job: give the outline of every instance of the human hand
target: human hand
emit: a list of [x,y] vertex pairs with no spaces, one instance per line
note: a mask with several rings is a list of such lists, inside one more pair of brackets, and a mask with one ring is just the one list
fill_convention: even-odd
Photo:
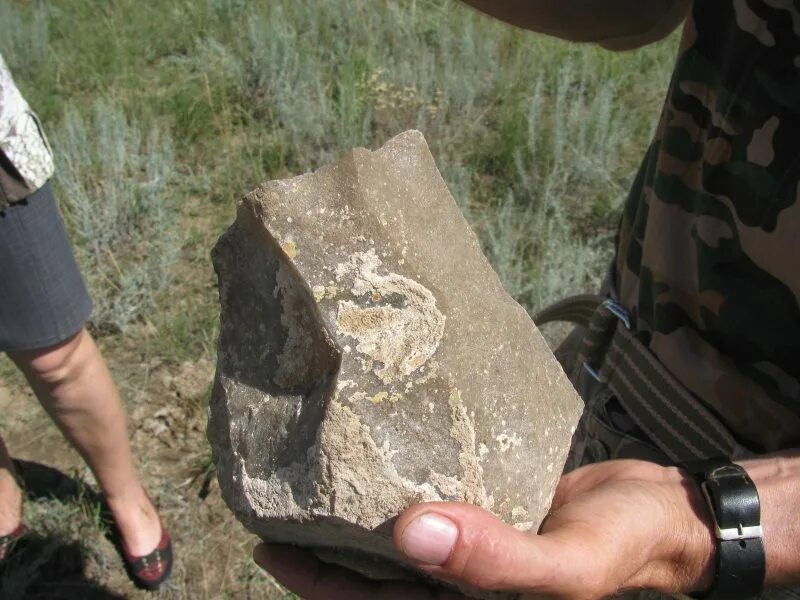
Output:
[[[575,599],[602,598],[624,590],[645,588],[671,593],[702,589],[710,586],[714,548],[714,534],[704,502],[695,484],[680,470],[641,461],[610,461],[579,469],[561,478],[550,513],[538,535],[520,532],[478,507],[457,503],[428,503],[412,506],[399,517],[394,529],[394,541],[399,551],[422,570],[441,580],[486,590],[517,592],[530,596]],[[343,569],[323,564],[309,553],[288,547],[259,545],[254,552],[256,561],[294,592],[307,599],[390,600],[452,600],[462,597],[452,592],[431,590],[424,587],[367,581]]]

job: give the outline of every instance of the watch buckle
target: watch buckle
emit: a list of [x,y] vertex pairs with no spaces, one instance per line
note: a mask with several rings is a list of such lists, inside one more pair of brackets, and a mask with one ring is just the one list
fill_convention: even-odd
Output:
[[743,541],[749,539],[763,538],[762,525],[746,526],[740,523],[736,527],[721,529],[717,522],[717,516],[705,482],[699,486],[704,496],[715,523],[715,527],[716,539],[722,541],[729,541],[736,540]]
[[721,529],[717,526],[716,529],[716,536],[718,540],[726,541],[737,540],[743,540],[759,538],[763,537],[762,525],[750,526],[744,526],[740,523],[738,527]]

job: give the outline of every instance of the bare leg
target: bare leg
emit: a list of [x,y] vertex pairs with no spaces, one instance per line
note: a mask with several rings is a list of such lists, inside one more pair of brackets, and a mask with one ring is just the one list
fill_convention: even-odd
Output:
[[88,332],[83,330],[66,341],[53,347],[35,351],[8,353],[25,375],[42,405],[91,468],[103,492],[129,551],[135,555],[144,555],[153,550],[159,542],[161,529],[157,512],[139,482],[128,441],[125,416],[119,394],[100,352]]
[[22,493],[16,482],[13,465],[2,438],[0,438],[0,536],[8,535],[14,531],[21,521],[22,513]]

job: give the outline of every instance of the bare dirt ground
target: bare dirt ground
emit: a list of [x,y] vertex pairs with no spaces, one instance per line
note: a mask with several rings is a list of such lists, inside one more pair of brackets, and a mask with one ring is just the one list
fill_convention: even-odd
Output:
[[14,458],[19,460],[27,489],[26,519],[33,533],[29,542],[0,573],[0,599],[19,598],[245,598],[292,598],[253,564],[249,554],[256,540],[235,519],[222,502],[210,458],[210,451],[205,435],[207,397],[213,377],[213,366],[207,359],[179,364],[165,364],[136,350],[141,344],[116,336],[99,340],[125,401],[129,420],[129,434],[144,482],[157,505],[173,539],[177,559],[172,579],[167,588],[153,595],[136,590],[128,580],[114,547],[106,538],[98,503],[92,498],[94,483],[82,460],[69,446],[9,363],[0,372],[0,429]]

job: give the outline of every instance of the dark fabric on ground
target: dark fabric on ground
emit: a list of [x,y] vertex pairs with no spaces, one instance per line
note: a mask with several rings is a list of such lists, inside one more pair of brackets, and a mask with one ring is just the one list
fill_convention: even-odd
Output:
[[59,212],[50,185],[46,185],[23,201],[10,206],[0,214],[0,351],[25,350],[44,348],[64,341],[81,329],[91,313],[91,301],[76,262]]

